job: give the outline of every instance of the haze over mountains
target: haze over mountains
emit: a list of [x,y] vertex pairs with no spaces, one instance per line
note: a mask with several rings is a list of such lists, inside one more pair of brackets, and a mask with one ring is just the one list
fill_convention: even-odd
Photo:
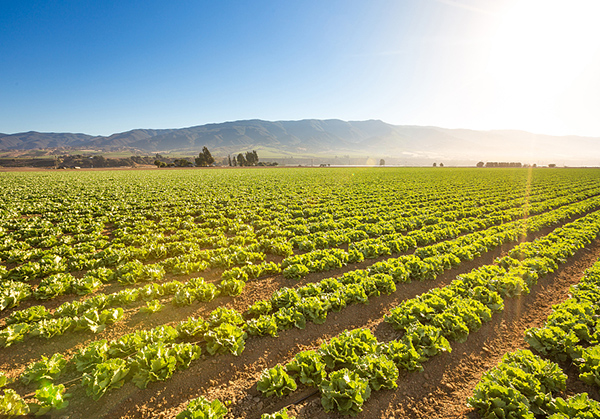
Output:
[[137,129],[108,136],[95,136],[71,133],[47,133],[31,132],[12,134],[0,134],[0,150],[71,149],[111,151],[122,150],[148,154],[174,152],[196,154],[206,145],[214,155],[222,156],[254,149],[273,156],[339,157],[346,156],[369,156],[373,159],[385,158],[400,163],[425,163],[432,160],[467,164],[476,161],[516,161],[541,164],[554,163],[561,165],[600,165],[600,137],[592,137],[539,135],[523,131],[507,130],[482,131],[463,129],[452,129],[424,126],[396,126],[378,120],[358,121],[324,120],[311,119],[296,121],[277,121],[249,120],[210,124],[178,129]]

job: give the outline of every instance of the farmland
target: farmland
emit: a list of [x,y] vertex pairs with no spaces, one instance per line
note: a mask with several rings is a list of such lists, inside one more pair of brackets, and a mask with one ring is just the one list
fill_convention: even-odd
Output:
[[[176,417],[194,399],[219,400],[228,411],[226,417],[251,419],[286,408],[297,418],[338,417],[347,412],[363,418],[479,417],[471,398],[485,373],[498,365],[509,352],[531,350],[564,371],[551,397],[567,398],[582,393],[599,401],[596,361],[598,302],[591,290],[574,303],[565,303],[581,280],[589,289],[598,275],[588,269],[600,259],[600,169],[301,168],[286,169],[65,172],[0,172],[0,368],[7,383],[1,408],[7,409],[8,394],[34,404],[31,410],[66,417]],[[559,303],[582,306],[588,317],[569,323],[552,310]],[[581,324],[577,336],[564,337],[573,324]],[[534,362],[523,352],[516,352],[519,362]],[[587,359],[577,368],[572,359]]]

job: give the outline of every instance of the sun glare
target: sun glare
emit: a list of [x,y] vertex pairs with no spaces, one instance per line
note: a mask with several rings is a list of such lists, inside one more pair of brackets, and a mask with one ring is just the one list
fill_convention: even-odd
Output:
[[[594,59],[600,50],[600,31],[596,21],[600,13],[600,1],[558,1],[538,0],[517,2],[501,19],[491,45],[488,61],[488,72],[498,93],[510,103],[514,104],[516,98],[521,106],[555,106],[574,84],[578,83],[580,78],[585,76],[585,70]],[[585,106],[584,102],[577,106]]]

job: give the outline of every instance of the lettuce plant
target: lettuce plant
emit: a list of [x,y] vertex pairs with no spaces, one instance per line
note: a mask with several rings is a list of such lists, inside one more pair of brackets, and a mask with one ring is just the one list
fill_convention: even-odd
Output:
[[344,368],[337,371],[331,372],[328,378],[321,383],[319,387],[321,395],[321,402],[326,412],[337,411],[343,414],[347,414],[355,416],[362,411],[362,407],[365,401],[370,397],[371,391],[368,380],[362,378],[355,372]]
[[211,402],[207,400],[203,395],[201,397],[191,400],[183,411],[176,416],[176,419],[224,419],[228,411],[226,407],[217,399]]
[[273,368],[265,370],[262,372],[260,380],[258,382],[257,388],[264,396],[269,397],[274,395],[281,397],[290,393],[296,390],[297,385],[293,378],[289,376],[284,367],[278,365]]

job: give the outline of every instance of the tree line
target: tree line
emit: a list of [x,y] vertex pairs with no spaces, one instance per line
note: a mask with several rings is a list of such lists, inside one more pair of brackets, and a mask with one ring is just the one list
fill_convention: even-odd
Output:
[[254,150],[251,152],[246,152],[245,155],[242,153],[240,153],[232,159],[230,155],[228,155],[228,160],[229,166],[254,166],[258,165],[259,161],[257,152]]
[[[197,167],[205,167],[217,165],[213,156],[205,145],[202,150],[194,160],[194,163],[187,159],[183,158],[175,159],[170,162],[166,162],[164,157],[157,154],[154,164],[158,167],[191,167],[195,165]],[[264,163],[259,161],[259,156],[255,149],[244,153],[240,153],[236,156],[228,155],[227,159],[223,161],[220,165],[239,166],[276,166],[278,163]]]

